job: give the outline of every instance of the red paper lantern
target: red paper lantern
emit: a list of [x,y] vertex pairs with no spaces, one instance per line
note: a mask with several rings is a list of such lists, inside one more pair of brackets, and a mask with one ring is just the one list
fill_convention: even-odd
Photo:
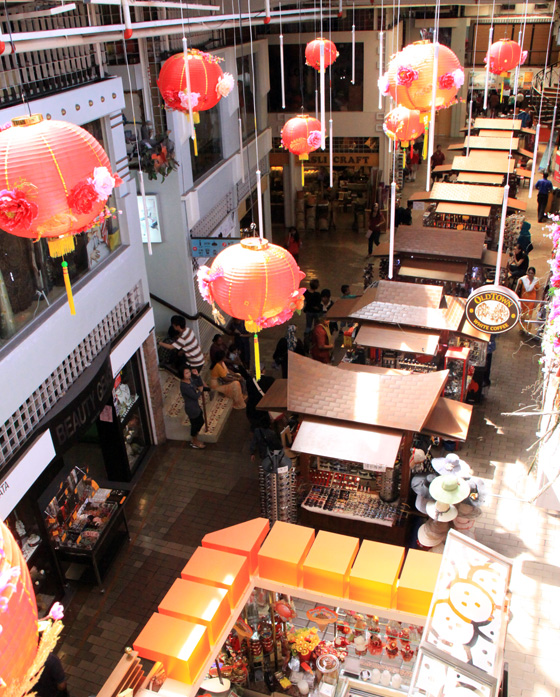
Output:
[[4,523],[0,522],[0,679],[9,686],[12,681],[23,679],[36,656],[38,641],[38,615],[33,586],[25,560],[11,533]]
[[258,238],[247,238],[240,243],[227,247],[214,259],[211,268],[201,267],[198,272],[199,288],[202,295],[208,302],[215,303],[230,316],[244,320],[248,331],[256,332],[261,329],[284,323],[292,316],[293,312],[302,308],[304,288],[299,288],[300,282],[305,276],[290,253],[283,248]]
[[71,123],[60,121],[44,121],[41,115],[35,115],[12,119],[12,125],[0,133],[0,160],[2,164],[0,175],[0,229],[17,236],[34,239],[47,238],[51,256],[61,256],[74,250],[73,235],[89,229],[97,222],[107,216],[106,202],[114,187],[121,184],[120,176],[112,174],[108,157],[98,141],[87,131]]
[[[389,63],[388,70],[378,83],[382,94],[390,94],[398,105],[424,112],[431,110],[435,45],[427,41],[419,41],[407,46],[393,57]],[[445,108],[456,102],[456,95],[464,80],[464,72],[456,55],[446,46],[439,44],[438,57],[436,96],[436,109]]]
[[[517,42],[509,39],[501,39],[491,45],[489,51],[490,58],[489,71],[493,74],[498,75],[509,72],[514,69],[519,65],[523,65],[527,57],[527,51],[523,51]],[[488,52],[483,62],[487,63],[488,59]]]
[[307,44],[305,51],[306,64],[315,69],[320,71],[320,57],[321,45],[324,45],[324,64],[325,68],[329,66],[335,62],[339,54],[334,43],[332,41],[322,38],[317,38]]
[[384,131],[389,138],[396,142],[400,142],[403,147],[407,147],[409,143],[419,137],[424,131],[425,126],[421,119],[420,111],[415,110],[411,110],[406,107],[400,106],[389,112],[385,118],[384,125]]
[[299,115],[288,120],[285,124],[281,132],[282,145],[292,153],[299,156],[300,160],[305,160],[309,159],[309,153],[318,149],[321,144],[321,124],[319,120],[307,115]]
[[222,96],[227,96],[230,92],[234,83],[233,77],[228,73],[224,74],[219,64],[224,59],[190,48],[187,52],[188,59],[190,83],[190,98],[187,92],[187,79],[185,67],[185,53],[179,53],[172,56],[164,63],[159,74],[158,87],[167,108],[185,113],[189,111],[189,100],[192,109],[195,113],[213,108],[220,100]]

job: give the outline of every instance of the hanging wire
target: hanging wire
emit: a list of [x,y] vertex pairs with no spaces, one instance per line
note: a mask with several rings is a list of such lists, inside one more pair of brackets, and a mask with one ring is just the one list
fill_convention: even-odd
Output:
[[[329,65],[329,182],[331,190],[334,184],[334,166],[333,162],[334,158],[334,140],[333,125],[332,102],[332,61]],[[329,41],[332,41],[332,12],[329,12]],[[333,205],[332,200],[330,205]],[[332,10],[331,6],[329,9]]]
[[477,3],[477,16],[475,30],[472,61],[471,82],[470,86],[466,87],[468,91],[470,87],[470,97],[468,115],[468,121],[467,142],[466,155],[469,156],[470,152],[470,142],[472,123],[472,110],[474,94],[475,69],[476,61],[476,54],[478,35],[479,21],[480,3]]
[[489,79],[490,57],[490,50],[492,43],[494,24],[494,18],[495,0],[493,0],[492,5],[491,25],[489,31],[488,46],[486,60],[486,68],[485,85],[483,107],[485,111],[487,110],[488,100],[488,85]]
[[301,35],[302,33],[302,25],[301,4],[302,0],[298,0],[297,7],[299,12],[298,17],[298,36],[299,58],[299,62],[298,66],[299,72],[300,89],[301,99],[301,111],[303,115],[305,109],[304,90],[303,67],[305,57],[303,48]]
[[256,168],[257,190],[258,229],[261,242],[264,238],[264,230],[262,204],[261,182],[260,161],[259,157],[258,140],[257,115],[256,96],[255,71],[254,61],[253,40],[253,32],[251,16],[251,0],[248,0],[249,35],[250,41],[251,83],[252,81],[253,102],[255,137]]
[[[245,90],[245,57],[242,26],[241,0],[238,0],[239,31],[241,55],[242,77],[241,81],[242,91],[243,107],[241,111],[245,124],[247,121],[247,102]],[[249,190],[250,192],[251,184],[250,159],[247,155],[245,159],[247,170],[247,179],[249,183]],[[254,214],[254,206],[251,205],[250,210],[253,229],[255,225]],[[255,138],[258,134],[255,131]]]
[[13,48],[12,52],[15,57],[15,63],[19,79],[20,95],[21,93],[22,104],[26,106],[31,117],[32,114],[31,108],[26,96],[25,85],[26,83],[23,77],[22,69],[19,60],[19,56],[14,46],[12,32],[12,26],[8,10],[7,0],[4,0],[4,7],[8,32],[10,39],[10,43]]

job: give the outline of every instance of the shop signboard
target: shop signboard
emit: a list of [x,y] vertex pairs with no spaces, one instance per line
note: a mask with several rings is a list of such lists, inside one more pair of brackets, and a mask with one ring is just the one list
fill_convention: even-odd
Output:
[[474,328],[488,334],[499,334],[508,331],[517,324],[520,314],[520,307],[517,295],[511,290],[503,286],[492,285],[482,287],[473,292],[467,301],[465,312],[467,320]]
[[210,237],[206,238],[190,238],[192,257],[199,258],[214,258],[227,247],[240,242],[240,238],[223,238]]

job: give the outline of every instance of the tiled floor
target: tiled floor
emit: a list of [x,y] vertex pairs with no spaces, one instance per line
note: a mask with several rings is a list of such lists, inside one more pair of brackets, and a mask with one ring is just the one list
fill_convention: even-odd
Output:
[[[191,450],[185,443],[171,442],[157,449],[128,505],[132,540],[122,550],[107,576],[105,595],[94,588],[80,587],[67,611],[65,632],[58,651],[67,669],[71,697],[85,697],[96,693],[119,659],[125,646],[131,644],[205,533],[260,515],[256,467],[249,461],[249,428],[243,413],[233,411],[219,442],[203,452]],[[536,439],[537,418],[508,417],[503,414],[536,401],[531,389],[539,375],[538,346],[525,340],[516,328],[499,339],[493,367],[492,385],[485,403],[475,408],[469,438],[460,455],[486,480],[490,494],[476,528],[477,539],[514,560],[512,613],[506,655],[510,669],[510,696],[515,697],[560,697],[560,685],[556,659],[559,623],[556,600],[559,583],[560,517],[525,503],[534,489],[534,477],[526,475],[534,450],[527,451]],[[365,237],[341,225],[336,232],[307,234],[299,261],[310,277],[316,275],[337,296],[341,283],[349,282],[355,292],[362,289],[362,272],[367,245]],[[531,260],[543,275],[550,242],[537,237]],[[274,346],[283,329],[262,334],[261,351],[269,369]],[[536,198],[529,203],[529,219],[535,221]],[[303,317],[295,319],[302,332]],[[423,180],[419,173],[417,189]]]

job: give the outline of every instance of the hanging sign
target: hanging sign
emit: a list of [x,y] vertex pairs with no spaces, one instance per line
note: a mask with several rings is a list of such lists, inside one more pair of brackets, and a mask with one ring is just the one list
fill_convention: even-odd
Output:
[[191,245],[192,257],[215,258],[221,251],[227,247],[240,242],[240,238],[222,238],[211,237],[207,238],[191,238],[190,241]]
[[468,298],[465,310],[467,320],[474,328],[485,333],[492,334],[504,333],[514,327],[519,320],[520,310],[519,299],[513,291],[503,286],[497,285],[480,287]]

